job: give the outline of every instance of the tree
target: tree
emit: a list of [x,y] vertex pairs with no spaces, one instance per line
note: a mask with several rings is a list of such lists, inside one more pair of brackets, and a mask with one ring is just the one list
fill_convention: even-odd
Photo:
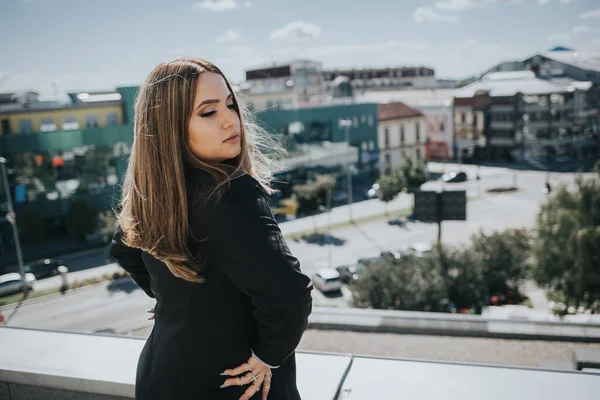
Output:
[[406,182],[407,191],[410,193],[419,190],[420,186],[426,182],[427,182],[427,176],[425,171],[423,167],[420,162],[416,162],[411,158],[405,158],[401,167],[401,172]]
[[98,223],[97,219],[98,213],[97,209],[88,201],[81,199],[73,199],[70,203],[66,219],[66,229],[70,236],[79,240],[84,240],[86,235],[95,232]]
[[389,202],[394,199],[397,195],[403,191],[406,186],[406,181],[403,175],[400,171],[395,171],[390,174],[385,174],[381,176],[377,182],[379,186],[378,198],[385,203],[385,213],[387,216],[388,212],[387,208]]
[[538,218],[538,234],[534,252],[536,261],[533,270],[533,277],[537,283],[546,288],[554,295],[564,299],[565,308],[562,312],[566,313],[569,305],[577,309],[581,306],[600,313],[600,162],[594,169],[592,176],[585,178],[581,175],[576,179],[576,190],[571,192],[561,186],[542,208]]
[[388,309],[420,311],[443,311],[443,301],[446,297],[443,277],[438,265],[430,258],[418,258],[411,255],[397,260],[386,260],[382,262],[370,264],[363,273],[359,279],[351,284],[354,306],[362,308]]
[[526,278],[530,267],[528,263],[530,255],[530,235],[528,231],[521,229],[513,229],[502,232],[497,232],[487,235],[482,232],[471,237],[471,243],[469,247],[454,249],[443,253],[443,270],[447,272],[449,298],[459,309],[463,308],[472,309],[477,313],[481,312],[482,307],[488,304],[491,297],[496,296],[503,302],[518,302],[520,298],[519,288]]
[[518,289],[525,278],[528,270],[529,248],[529,233],[524,230],[507,230],[509,231],[486,235],[482,233],[471,238],[472,242],[470,246],[457,248],[438,247],[422,256],[405,255],[398,260],[388,258],[381,263],[369,265],[358,281],[352,283],[354,302],[357,307],[427,311],[449,311],[453,309],[467,309],[474,313],[481,313],[483,307],[489,304],[490,296],[497,296],[506,302],[520,302]]
[[[327,174],[319,174],[321,175],[316,175],[314,180],[306,183],[305,184],[295,185],[292,190],[298,202],[298,215],[307,215],[314,214],[319,210],[320,206],[330,207],[330,197],[336,183],[335,177]],[[315,232],[317,230],[316,219],[313,218],[314,228]]]

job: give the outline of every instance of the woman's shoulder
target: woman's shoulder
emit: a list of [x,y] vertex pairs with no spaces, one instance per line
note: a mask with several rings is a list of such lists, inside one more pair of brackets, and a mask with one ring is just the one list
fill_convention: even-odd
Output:
[[260,184],[253,176],[247,173],[240,173],[238,174],[234,174],[230,179],[229,186],[224,195],[222,200],[227,202],[237,200],[241,198],[251,198],[262,195],[264,193]]

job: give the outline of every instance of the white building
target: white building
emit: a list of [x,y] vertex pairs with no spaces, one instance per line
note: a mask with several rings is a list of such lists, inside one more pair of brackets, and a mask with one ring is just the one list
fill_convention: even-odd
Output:
[[378,140],[380,151],[380,164],[382,172],[387,172],[400,168],[404,158],[411,158],[418,161],[424,160],[426,135],[425,130],[425,118],[421,112],[402,103],[378,104],[379,125],[378,126]]
[[252,109],[260,111],[274,107],[285,109],[320,106],[323,102],[324,96],[324,86],[321,63],[307,60],[296,60],[289,63],[281,64],[275,64],[246,71],[246,81],[240,85],[241,93],[240,99]]

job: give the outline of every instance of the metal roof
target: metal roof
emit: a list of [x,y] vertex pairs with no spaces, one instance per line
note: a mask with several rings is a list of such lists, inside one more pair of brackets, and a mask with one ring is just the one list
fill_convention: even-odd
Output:
[[495,97],[512,96],[518,93],[531,94],[567,93],[576,90],[586,90],[593,86],[591,82],[576,81],[568,78],[546,79],[539,79],[532,71],[515,71],[511,72],[496,72],[486,75],[482,79],[457,90],[455,94],[455,98],[468,98],[473,97],[478,91],[489,92],[490,96]]

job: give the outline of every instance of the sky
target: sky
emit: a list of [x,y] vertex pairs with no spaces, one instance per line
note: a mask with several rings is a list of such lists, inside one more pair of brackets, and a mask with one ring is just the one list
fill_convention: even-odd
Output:
[[113,90],[118,86],[139,85],[157,64],[180,57],[197,57],[207,59],[220,67],[233,83],[243,81],[245,69],[297,59],[312,59],[322,62],[325,69],[374,67],[423,66],[434,68],[438,78],[463,78],[481,73],[502,61],[521,59],[559,45],[600,54],[600,0],[319,0],[190,0],[0,0],[0,91],[37,90],[43,99],[61,98],[69,91]]

